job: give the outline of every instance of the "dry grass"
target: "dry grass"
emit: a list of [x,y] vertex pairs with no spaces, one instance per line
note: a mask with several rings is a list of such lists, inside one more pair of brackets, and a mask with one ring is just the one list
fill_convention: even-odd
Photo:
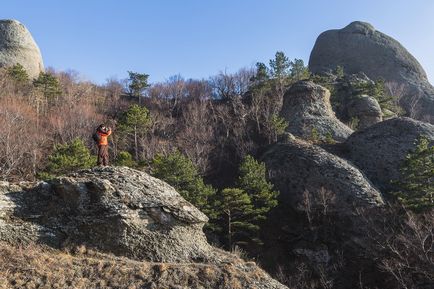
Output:
[[185,263],[161,263],[141,262],[88,250],[84,247],[80,247],[70,253],[33,245],[25,247],[14,247],[0,241],[0,288],[48,288],[64,288],[79,289],[90,288],[94,289],[101,288],[107,289],[112,288],[126,288],[130,289],[149,288],[248,288],[252,281],[259,281],[266,276],[256,267],[251,270],[241,270],[233,264],[218,266],[211,264]]

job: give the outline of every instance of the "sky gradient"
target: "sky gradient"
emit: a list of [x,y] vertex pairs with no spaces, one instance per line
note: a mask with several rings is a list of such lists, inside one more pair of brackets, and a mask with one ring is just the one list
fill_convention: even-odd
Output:
[[253,66],[257,61],[268,63],[277,51],[283,51],[290,58],[302,58],[307,65],[310,52],[318,35],[324,30],[341,28],[356,20],[369,22],[377,29],[396,39],[416,57],[425,69],[431,82],[434,83],[434,1],[428,0],[389,0],[379,1],[327,0],[308,1],[274,0],[129,0],[125,1],[103,0],[76,0],[72,1],[40,0],[2,0],[0,12],[0,19],[16,19],[27,26],[41,49],[45,65],[60,70],[72,69],[78,72],[86,79],[103,84],[107,78],[126,78],[128,70],[150,74],[150,82],[163,81],[173,75],[180,74],[186,78],[207,78],[221,71],[234,72],[240,68]]

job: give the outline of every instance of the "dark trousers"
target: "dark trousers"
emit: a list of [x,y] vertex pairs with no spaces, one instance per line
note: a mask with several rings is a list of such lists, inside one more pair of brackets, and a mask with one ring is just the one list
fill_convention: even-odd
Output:
[[109,164],[109,160],[108,145],[98,145],[98,166],[105,165],[103,166],[108,166]]

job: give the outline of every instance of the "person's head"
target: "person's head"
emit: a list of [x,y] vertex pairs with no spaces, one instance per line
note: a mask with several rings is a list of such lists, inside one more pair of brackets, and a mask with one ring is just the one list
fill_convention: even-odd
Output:
[[107,126],[106,128],[105,124],[101,124],[98,128],[99,130],[104,132],[107,131]]

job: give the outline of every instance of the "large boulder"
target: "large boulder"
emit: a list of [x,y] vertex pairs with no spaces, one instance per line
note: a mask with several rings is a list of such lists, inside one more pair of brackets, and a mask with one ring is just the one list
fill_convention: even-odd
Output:
[[309,69],[314,73],[324,73],[333,70],[338,66],[342,66],[345,72],[351,74],[363,72],[370,78],[374,80],[381,78],[394,85],[402,85],[404,89],[400,102],[403,107],[411,117],[424,121],[434,123],[434,88],[428,81],[426,73],[417,60],[396,40],[376,30],[371,24],[357,21],[341,29],[329,30],[319,34],[309,59]]
[[158,261],[186,261],[209,257],[210,248],[202,231],[202,227],[208,220],[206,216],[185,200],[169,185],[142,172],[126,168],[118,168],[112,167],[85,171],[65,177],[61,177],[47,182],[42,182],[34,186],[13,185],[0,187],[3,191],[2,198],[3,204],[8,204],[2,212],[2,219],[16,220],[25,225],[14,227],[15,234],[9,229],[16,223],[8,222],[9,227],[0,227],[0,236],[2,240],[9,241],[15,239],[39,241],[60,247],[70,244],[83,244],[100,250],[134,258]]
[[382,111],[380,106],[378,102],[375,98],[365,95],[360,95],[362,96],[356,97],[349,102],[347,106],[348,116],[353,119],[356,118],[358,119],[357,129],[363,129],[382,121]]
[[[223,288],[219,283],[218,278],[225,278],[225,273],[220,271],[219,276],[193,276],[188,272],[195,272],[197,268],[205,267],[228,270],[234,274],[233,282],[242,284],[240,288],[270,288],[281,289],[288,288],[274,280],[252,262],[246,262],[231,254],[216,248],[208,244],[202,229],[208,218],[183,198],[169,185],[140,171],[124,167],[105,167],[82,171],[46,182],[13,184],[5,182],[0,183],[0,241],[12,246],[27,244],[42,243],[58,249],[67,249],[85,248],[109,253],[145,262],[141,263],[124,258],[122,261],[146,267],[149,261],[163,263],[150,263],[162,268],[180,268],[177,277],[167,279],[164,287],[179,286],[185,283],[185,278],[191,278],[191,288],[203,288],[200,284],[212,283],[214,288]],[[149,277],[153,282],[164,281],[157,275]]]
[[39,49],[32,36],[25,26],[16,20],[0,20],[0,67],[9,67],[17,64],[21,64],[24,67],[30,78],[37,78],[40,72],[44,71],[44,67],[42,57]]
[[301,81],[296,83],[285,93],[283,101],[283,106],[281,111],[281,115],[288,123],[287,131],[297,136],[304,138],[311,138],[314,133],[317,133],[320,138],[325,138],[330,134],[336,141],[344,141],[353,131],[337,119],[332,109],[330,102],[330,92],[325,88],[310,81]]
[[351,214],[354,206],[369,207],[381,206],[383,202],[381,194],[359,170],[347,161],[332,154],[317,146],[308,144],[299,140],[293,140],[286,143],[277,144],[268,149],[262,158],[266,165],[269,174],[270,180],[280,192],[280,197],[283,206],[288,206],[297,210],[306,210],[307,202],[313,207],[327,204],[328,210],[341,214]]
[[373,183],[381,189],[390,190],[394,188],[392,182],[400,179],[400,167],[406,155],[416,147],[417,141],[421,136],[427,137],[434,145],[434,126],[430,124],[414,120],[410,118],[393,118],[376,124],[364,130],[356,132],[350,136],[344,144],[348,153],[346,157],[361,169]]

